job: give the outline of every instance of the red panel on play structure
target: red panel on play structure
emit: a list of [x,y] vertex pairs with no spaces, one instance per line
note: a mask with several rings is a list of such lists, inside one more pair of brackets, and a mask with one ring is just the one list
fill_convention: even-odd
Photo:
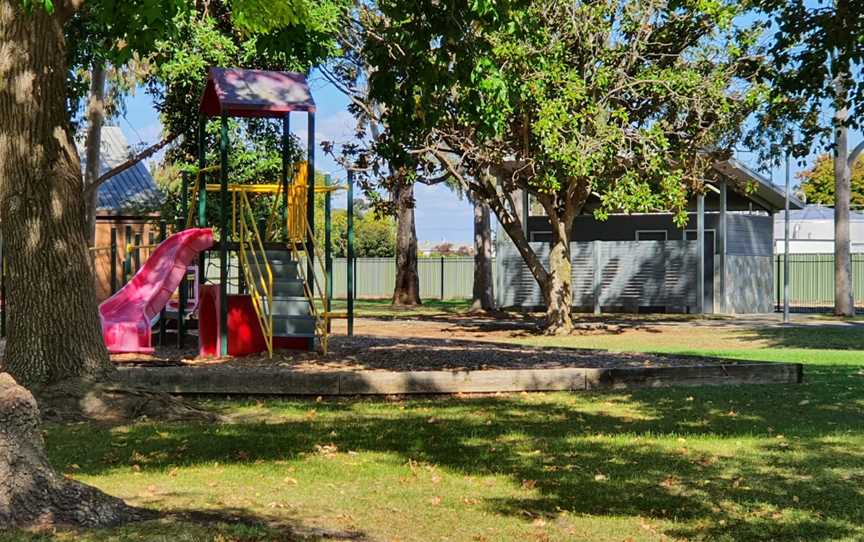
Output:
[[229,346],[229,354],[233,356],[242,356],[259,353],[266,351],[266,342],[252,302],[251,296],[247,295],[229,295],[228,312]]
[[219,355],[218,349],[219,331],[219,288],[215,285],[201,285],[199,291],[199,310],[198,314],[199,322],[199,356],[215,356]]
[[[237,357],[266,352],[266,343],[250,295],[228,295],[228,355]],[[200,290],[199,315],[199,355],[205,357],[218,356],[219,322],[219,285],[203,285]],[[309,348],[310,342],[307,338],[274,337],[274,349],[285,349],[304,350]]]

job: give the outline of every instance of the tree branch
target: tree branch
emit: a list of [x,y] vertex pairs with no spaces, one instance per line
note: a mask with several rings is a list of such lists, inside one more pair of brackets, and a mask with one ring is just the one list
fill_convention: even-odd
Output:
[[84,195],[86,196],[91,194],[95,191],[106,181],[110,178],[129,169],[138,163],[152,156],[168,145],[178,138],[178,134],[172,134],[124,162],[103,174],[92,183],[85,187]]
[[848,166],[850,169],[854,168],[855,163],[860,155],[864,152],[864,141],[862,141],[850,152],[848,159]]

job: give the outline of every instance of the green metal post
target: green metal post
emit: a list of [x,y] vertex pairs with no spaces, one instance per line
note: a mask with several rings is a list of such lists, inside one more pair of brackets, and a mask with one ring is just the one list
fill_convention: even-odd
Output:
[[112,296],[116,292],[118,287],[117,280],[117,258],[118,254],[117,247],[117,232],[116,227],[112,227],[110,234],[110,288]]
[[[160,346],[165,346],[167,330],[166,325],[166,313],[164,305],[160,312],[159,331],[159,342]],[[160,220],[159,225],[159,241],[160,243],[164,242],[167,236],[167,225],[165,220]]]
[[[206,205],[207,201],[206,182],[206,174],[200,173],[197,176],[198,188],[198,227],[206,227]],[[203,115],[199,118],[198,135],[198,166],[200,171],[206,167],[206,133],[207,119]],[[205,252],[199,253],[198,266],[199,284],[204,284],[206,278],[205,273]]]
[[[308,115],[307,138],[307,174],[308,178],[307,199],[307,220],[309,231],[307,234],[307,243],[306,250],[308,287],[310,292],[315,292],[314,258],[313,233],[315,231],[314,216],[315,176],[315,113],[310,111]],[[314,349],[314,338],[309,343],[310,350]]]
[[289,165],[289,154],[288,156],[290,137],[290,114],[286,114],[283,118],[282,129],[282,174],[281,178],[282,190],[282,203],[281,222],[280,227],[275,230],[282,233],[283,229],[287,239],[288,191]]
[[440,259],[440,299],[443,301],[445,297],[445,258],[442,256]]
[[[207,199],[205,174],[201,173],[197,174],[198,188],[198,227],[206,227],[206,207]],[[199,170],[203,170],[206,166],[206,127],[207,123],[206,118],[201,117],[199,124],[198,137],[198,142],[199,146],[198,153],[198,164]]]
[[[332,227],[331,212],[331,206],[332,194],[329,190],[325,195],[325,208],[324,212],[325,228],[325,263],[326,285],[326,293],[327,305],[326,309],[332,311],[333,287],[333,266],[331,244],[331,231]],[[330,175],[325,175],[325,185],[331,185],[331,179]],[[332,329],[331,320],[327,318],[328,333]]]
[[185,334],[186,330],[185,317],[185,310],[188,298],[188,272],[185,272],[179,286],[179,297],[177,321],[177,348],[183,348],[185,341]]
[[220,354],[224,356],[228,354],[228,335],[227,324],[228,302],[227,292],[228,272],[228,242],[230,238],[228,210],[230,209],[230,195],[228,189],[228,117],[224,112],[221,117],[220,148],[220,179],[221,183],[220,190],[220,309],[219,319],[220,325]]
[[353,267],[354,257],[354,228],[353,224],[354,218],[353,183],[353,171],[349,170],[347,174],[347,254],[346,266],[347,282],[346,286],[347,292],[347,330],[348,336],[353,336],[354,318],[354,271]]

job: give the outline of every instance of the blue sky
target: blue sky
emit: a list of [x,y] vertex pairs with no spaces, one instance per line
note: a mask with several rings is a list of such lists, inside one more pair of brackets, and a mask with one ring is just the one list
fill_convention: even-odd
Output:
[[[473,235],[473,222],[471,205],[460,199],[444,186],[431,187],[418,184],[415,190],[416,202],[416,222],[419,241],[438,242],[445,240],[454,243],[470,243]],[[348,101],[346,97],[322,77],[313,73],[310,83],[318,108],[316,119],[317,141],[328,140],[341,144],[353,140],[353,118],[347,110]],[[161,126],[151,98],[140,88],[136,94],[127,100],[127,116],[116,120],[131,144],[152,144],[160,139]],[[344,170],[330,157],[323,154],[319,148],[316,155],[316,167],[340,180],[345,178]],[[306,116],[301,114],[294,114],[291,120],[292,131],[298,135],[301,141],[306,141]],[[780,167],[773,170],[769,175],[776,184],[784,184],[784,169]],[[752,167],[758,167],[751,153],[739,153],[738,157]],[[853,133],[850,138],[850,149],[861,140],[861,133]],[[797,172],[801,167],[794,163],[792,172]],[[337,206],[344,206],[344,200],[335,202]]]

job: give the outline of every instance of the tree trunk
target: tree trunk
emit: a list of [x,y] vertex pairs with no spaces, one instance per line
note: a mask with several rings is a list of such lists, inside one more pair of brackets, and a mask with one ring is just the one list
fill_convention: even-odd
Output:
[[488,204],[481,200],[474,200],[474,247],[475,251],[474,260],[473,301],[472,310],[479,311],[489,311],[494,310],[493,280],[492,273],[492,247],[490,209]]
[[[84,180],[85,189],[96,184],[100,176],[101,168],[101,151],[102,129],[105,117],[105,87],[106,71],[103,63],[96,61],[93,65],[91,73],[91,83],[87,111],[87,133],[85,143],[85,152],[86,162]],[[90,247],[95,245],[96,229],[96,212],[98,197],[98,190],[90,190],[86,196],[87,210],[87,234]]]
[[540,285],[547,308],[546,315],[546,334],[555,335],[563,335],[570,334],[573,329],[573,325],[571,313],[572,307],[572,269],[570,245],[570,230],[572,226],[572,220],[559,220],[547,205],[547,210],[552,228],[552,240],[550,249],[547,280]]
[[417,243],[414,208],[414,187],[412,182],[397,187],[394,194],[397,211],[396,259],[396,278],[392,304],[399,306],[409,306],[420,305]]
[[108,374],[112,368],[102,339],[86,237],[86,205],[79,159],[72,137],[65,101],[67,95],[63,12],[59,6],[51,15],[36,6],[29,15],[19,0],[0,0],[0,50],[4,51],[0,70],[0,226],[7,256],[7,280],[8,333],[3,367],[25,386],[50,383],[73,377],[99,378]]
[[[17,384],[11,376],[0,372],[0,531],[7,531],[12,528],[39,525],[66,524],[90,527],[109,526],[146,517],[148,513],[130,507],[118,499],[105,494],[96,489],[66,478],[54,471],[45,453],[38,408],[32,394]],[[0,3],[0,11],[9,5]]]
[[[834,311],[835,315],[851,317],[855,315],[852,280],[850,233],[849,219],[850,215],[851,173],[848,161],[848,130],[845,125],[848,115],[848,110],[844,107],[839,107],[835,114],[835,154],[834,165],[835,187],[835,251],[834,266],[835,288],[835,302]],[[838,83],[838,88],[842,90],[842,83]]]

